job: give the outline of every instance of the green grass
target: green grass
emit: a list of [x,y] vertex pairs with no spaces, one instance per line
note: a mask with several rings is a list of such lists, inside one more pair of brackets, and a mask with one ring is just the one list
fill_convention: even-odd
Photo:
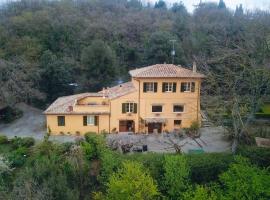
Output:
[[264,105],[263,105],[261,109],[263,113],[268,114],[270,114],[270,104],[266,104]]

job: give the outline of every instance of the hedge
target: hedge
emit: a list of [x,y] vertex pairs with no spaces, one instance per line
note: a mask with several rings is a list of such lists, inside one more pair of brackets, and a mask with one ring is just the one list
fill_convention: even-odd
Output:
[[195,183],[201,184],[202,183],[206,183],[217,180],[219,175],[223,172],[227,170],[229,166],[234,160],[234,158],[232,154],[228,153],[207,153],[205,154],[190,154],[186,155],[187,157],[187,161],[190,168],[190,177],[192,182]]
[[237,154],[242,156],[245,157],[249,158],[252,163],[260,167],[264,167],[265,168],[270,167],[270,148],[266,148],[254,146],[239,146],[237,150]]

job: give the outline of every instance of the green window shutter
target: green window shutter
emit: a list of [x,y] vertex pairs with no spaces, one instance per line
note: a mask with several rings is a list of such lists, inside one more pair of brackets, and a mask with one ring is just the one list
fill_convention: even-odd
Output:
[[181,92],[184,92],[185,91],[185,87],[184,83],[181,83]]
[[167,83],[162,83],[162,92],[165,92],[165,84]]
[[83,126],[87,126],[87,116],[83,116]]
[[126,113],[126,108],[125,103],[122,103],[122,113]]
[[173,86],[173,92],[176,92],[176,83],[174,81]]
[[146,92],[146,83],[144,81],[143,86],[143,92]]
[[134,112],[132,113],[137,113],[137,103],[134,103]]
[[99,116],[95,116],[95,126],[98,126],[99,122]]
[[154,82],[154,92],[157,92],[157,82]]
[[191,92],[195,92],[195,82],[192,82],[191,85]]

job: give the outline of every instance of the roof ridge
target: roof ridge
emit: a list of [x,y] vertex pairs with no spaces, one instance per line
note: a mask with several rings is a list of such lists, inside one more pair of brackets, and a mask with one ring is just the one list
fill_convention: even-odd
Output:
[[180,65],[168,64],[156,64],[151,66],[143,67],[138,69],[130,70],[129,73],[132,77],[146,77],[159,78],[157,77],[164,78],[169,77],[189,78],[202,78],[206,77],[202,74],[198,72],[194,72],[191,70]]

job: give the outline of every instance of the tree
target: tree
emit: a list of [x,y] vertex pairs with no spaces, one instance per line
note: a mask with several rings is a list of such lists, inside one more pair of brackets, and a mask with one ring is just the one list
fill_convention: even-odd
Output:
[[142,9],[143,6],[141,1],[139,0],[129,0],[127,3],[127,5],[129,8]]
[[223,0],[220,0],[218,6],[219,9],[225,9],[226,7],[226,6]]
[[41,67],[40,80],[40,90],[47,94],[47,102],[51,102],[53,101],[58,97],[72,94],[73,93],[73,89],[69,84],[73,82],[72,71],[73,64],[57,58],[53,53],[49,51],[45,51],[42,56],[41,59],[40,63]]
[[97,90],[102,88],[102,86],[110,85],[112,81],[113,81],[116,75],[116,68],[115,70],[116,59],[114,51],[104,42],[100,40],[96,40],[92,42],[90,46],[84,48],[81,55],[81,61],[83,65],[83,71],[85,72],[87,81],[89,82],[86,83],[88,88],[92,90]]
[[189,168],[188,169],[186,158],[182,155],[166,155],[164,159],[164,181],[165,191],[167,191],[168,195],[171,199],[180,199],[183,197],[183,193],[187,190],[188,186]]
[[146,169],[140,164],[135,162],[124,162],[122,168],[116,173],[111,176],[109,180],[107,194],[107,199],[112,200],[124,200],[128,199],[133,200],[146,200],[155,199],[159,193],[157,187],[157,186],[152,178],[148,173]]
[[248,199],[260,199],[265,200],[270,198],[270,190],[269,192],[270,184],[270,177],[269,172],[263,169],[260,169],[256,167],[251,165],[249,161],[245,158],[237,157],[236,162],[230,166],[229,170],[220,175],[220,180],[224,186],[224,196],[228,199],[237,199],[241,200]]
[[158,0],[160,1],[156,2],[154,8],[157,9],[162,9],[166,10],[167,8],[166,2],[162,0]]
[[179,3],[174,3],[171,9],[174,13],[180,14],[183,15],[187,15],[188,13],[186,8],[182,1]]
[[236,6],[235,15],[236,17],[240,17],[243,16],[243,12],[244,13],[242,4],[240,4],[238,8],[238,6]]
[[15,104],[21,102],[27,102],[34,98],[42,99],[44,96],[38,89],[34,84],[35,84],[33,80],[32,78],[31,80],[31,69],[28,68],[26,62],[25,64],[23,60],[18,60],[13,62],[9,62],[4,60],[0,60],[0,86],[1,84],[0,91],[0,105],[8,106],[8,105],[12,107]]
[[183,200],[217,200],[219,199],[217,195],[213,190],[213,188],[209,188],[197,185],[199,186],[194,187],[196,188],[191,188],[186,192],[184,194]]

